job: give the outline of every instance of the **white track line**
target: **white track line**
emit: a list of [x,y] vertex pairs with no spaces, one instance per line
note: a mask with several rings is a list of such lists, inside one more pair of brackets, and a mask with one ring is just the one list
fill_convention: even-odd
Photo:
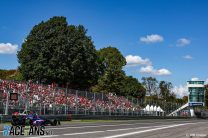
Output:
[[170,128],[181,126],[189,124],[196,124],[194,123],[186,123],[184,124],[173,125],[162,127],[156,128],[144,130],[138,131],[127,133],[116,135],[115,135],[104,137],[102,138],[114,138],[128,136],[132,135],[139,134],[143,133],[148,132],[159,130]]
[[[137,131],[137,133],[140,132],[138,133],[143,133],[147,131],[147,132],[151,130],[151,131],[156,130],[164,129],[174,127],[181,126],[189,124],[196,124],[194,123],[187,123],[185,124],[169,125],[152,126],[150,127],[141,127],[133,128],[117,129],[108,130],[98,131],[89,131],[85,132],[73,133],[64,134],[62,135],[67,136],[79,135],[88,134],[99,133],[108,132],[119,131],[132,130],[136,130],[144,128],[153,128],[155,129],[150,129],[139,131]],[[120,137],[124,135],[125,137],[125,134],[127,134],[129,135],[129,133],[124,133],[124,134],[119,134],[118,136],[116,135],[112,137],[113,136],[108,136],[104,138],[109,138],[113,137],[112,138],[116,136],[116,137]],[[135,133],[136,132],[131,132],[131,133]],[[134,134],[130,134],[132,135]]]
[[151,127],[142,127],[132,128],[118,129],[109,130],[99,131],[92,131],[84,132],[74,133],[62,134],[65,135],[80,135],[85,134],[98,133],[109,131],[109,132],[116,131],[121,131],[126,130],[137,129],[148,128],[161,127],[159,126],[153,126]]
[[170,126],[168,125],[160,125],[158,126],[143,127],[139,127],[127,128],[121,129],[117,129],[105,130],[110,132],[119,131],[132,130],[143,129],[148,128],[152,128],[166,126]]
[[79,135],[88,134],[97,133],[106,132],[104,131],[89,131],[91,132],[85,132],[75,133],[63,134],[64,135],[68,135],[66,136],[72,135],[70,136],[75,135]]
[[[82,128],[87,128],[102,127],[106,127],[110,126],[108,127],[113,126],[123,126],[127,125],[130,126],[138,124],[150,124],[148,123],[132,123],[134,124],[130,123],[132,124],[122,124],[108,125],[96,125],[82,126],[76,126],[64,127],[60,127],[56,128],[52,127],[47,128],[46,130],[60,130],[64,129],[62,130],[67,129],[76,129],[79,128],[77,129]],[[151,122],[155,124],[156,123],[161,123],[159,122]],[[178,122],[174,122],[172,123],[176,123]]]

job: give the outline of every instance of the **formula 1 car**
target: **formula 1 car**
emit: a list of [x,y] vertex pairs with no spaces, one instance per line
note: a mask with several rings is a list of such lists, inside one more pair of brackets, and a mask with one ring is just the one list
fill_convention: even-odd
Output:
[[31,112],[28,114],[23,113],[21,114],[17,112],[16,112],[12,114],[12,119],[11,123],[13,126],[20,125],[24,126],[27,125],[35,126],[50,125],[54,126],[59,125],[60,125],[60,121],[56,119],[44,119],[40,117],[36,114],[34,113],[32,114]]

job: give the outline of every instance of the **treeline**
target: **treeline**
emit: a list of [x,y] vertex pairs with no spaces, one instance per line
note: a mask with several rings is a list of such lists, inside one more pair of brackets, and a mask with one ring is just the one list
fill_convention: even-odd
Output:
[[205,106],[207,110],[208,108],[208,84],[206,85],[205,86]]
[[0,79],[16,80],[22,80],[23,78],[21,74],[18,70],[4,70],[0,69]]
[[184,104],[188,102],[188,96],[184,96],[183,98],[179,99],[178,99],[173,91],[173,87],[171,82],[162,81],[158,81],[156,78],[150,77],[143,77],[142,79],[142,83],[146,90],[146,92],[148,96],[146,96],[146,102],[150,102],[150,104],[152,100],[154,102],[169,102],[181,104]]

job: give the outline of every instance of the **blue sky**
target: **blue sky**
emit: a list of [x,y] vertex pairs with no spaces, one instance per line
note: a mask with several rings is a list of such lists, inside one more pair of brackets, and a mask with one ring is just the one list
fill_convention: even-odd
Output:
[[17,44],[19,50],[23,41],[34,25],[38,24],[43,20],[45,21],[54,16],[66,16],[69,24],[82,24],[88,29],[88,33],[92,38],[97,49],[105,47],[109,45],[116,47],[120,50],[125,57],[128,56],[129,65],[123,68],[127,74],[135,77],[139,79],[143,76],[153,76],[160,80],[170,81],[176,86],[185,85],[186,81],[194,77],[204,80],[208,79],[208,66],[207,62],[208,40],[208,32],[207,28],[208,22],[208,1],[204,0],[145,0],[89,0],[78,0],[74,1],[70,0],[23,0],[19,1],[5,0],[0,1],[1,6],[0,11],[0,69],[17,69],[18,63],[15,53]]

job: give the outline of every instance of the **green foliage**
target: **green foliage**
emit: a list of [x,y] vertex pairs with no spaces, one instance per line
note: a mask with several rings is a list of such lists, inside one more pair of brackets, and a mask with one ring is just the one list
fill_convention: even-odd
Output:
[[22,45],[22,49],[17,54],[19,60],[20,66],[20,70],[24,78],[27,80],[31,79],[37,81],[48,83],[54,82],[61,84],[68,84],[72,87],[83,89],[89,88],[91,86],[96,83],[98,76],[98,68],[96,51],[92,41],[90,37],[86,35],[87,31],[83,26],[68,25],[65,17],[54,17],[47,21],[39,23],[38,25],[34,26]]
[[186,103],[188,102],[188,96],[183,96],[182,100],[184,105]]
[[117,48],[111,47],[110,46],[96,51],[90,37],[86,35],[87,31],[83,26],[68,25],[65,17],[54,17],[47,21],[39,23],[38,25],[34,26],[22,45],[22,49],[18,52],[17,56],[19,60],[20,66],[19,68],[24,79],[27,80],[31,79],[43,83],[48,83],[55,82],[59,84],[67,84],[70,88],[81,89],[87,89],[91,86],[92,91],[101,92],[112,92],[121,95],[128,95],[136,97],[144,97],[145,93],[144,87],[135,79],[131,77],[126,77],[125,73],[122,69],[126,64],[126,60]]
[[157,82],[156,78],[148,77],[143,77],[142,80],[143,81],[142,83],[145,87],[147,90],[148,96],[145,96],[145,103],[148,104],[152,104],[152,105],[156,104],[160,106],[167,111],[171,111],[173,109],[179,108],[179,107],[188,102],[188,98],[189,97],[185,96],[181,99],[180,98],[176,98],[176,96],[174,92],[172,92],[172,89],[173,87],[171,82],[161,81],[160,81],[158,85],[158,80]]
[[14,75],[8,77],[9,80],[13,80],[20,81],[24,80],[23,76],[22,75],[18,70]]
[[175,102],[181,105],[184,105],[185,104],[183,100],[184,99],[175,99]]
[[107,93],[111,92],[119,94],[121,94],[120,90],[123,84],[122,81],[124,80],[125,76],[124,72],[119,70],[117,70],[113,72],[107,71],[105,72],[104,75],[99,78],[98,81],[97,85],[93,86],[92,89],[93,92],[103,92]]
[[205,86],[205,106],[208,110],[208,84],[206,85]]
[[6,79],[10,76],[14,74],[16,71],[17,70],[0,70],[0,79]]
[[15,80],[20,80],[18,81],[23,80],[23,78],[21,74],[18,70],[0,70],[0,79]]
[[171,82],[160,81],[159,85],[160,91],[160,95],[163,100],[171,102],[169,101],[175,101],[176,97],[176,95],[171,91],[173,87]]
[[138,82],[138,80],[130,76],[126,76],[123,70],[121,69],[126,65],[126,61],[125,59],[118,49],[113,47],[107,47],[102,49],[101,49],[97,52],[98,56],[98,58],[100,77],[99,77],[97,85],[96,84],[93,88],[92,86],[92,91],[97,92],[107,92],[105,93],[111,92],[115,93],[119,95],[136,97],[137,98],[143,98],[145,95],[146,91],[144,87]]
[[146,91],[146,90],[137,79],[132,77],[133,76],[126,76],[123,82],[123,85],[121,89],[121,95],[128,96],[126,95],[130,95],[130,96],[142,99],[145,97]]
[[[146,90],[150,95],[158,97],[158,81],[154,78],[150,77],[146,78],[142,78],[143,82],[142,84],[138,82],[138,80],[130,76],[126,76],[124,71],[122,69],[126,64],[126,60],[117,48],[110,47],[103,48],[97,51],[96,50],[91,39],[91,37],[87,36],[87,30],[81,25],[77,26],[68,24],[65,17],[53,17],[47,21],[39,23],[38,25],[34,26],[22,45],[22,49],[18,52],[17,56],[20,64],[19,68],[21,73],[17,72],[14,76],[10,76],[10,78],[20,80],[24,79],[27,80],[31,79],[43,83],[48,83],[55,82],[59,84],[67,85],[71,88],[85,90],[91,88],[95,92],[112,92],[119,95],[130,96],[141,98],[145,97]],[[160,95],[163,100],[175,100],[175,95],[170,90],[173,84],[161,81],[159,87],[161,91]]]
[[126,61],[125,59],[118,49],[113,47],[109,47],[101,49],[97,52],[98,58],[100,77],[99,77],[97,85],[96,85],[92,87],[92,91],[97,92],[113,92],[119,94],[120,94],[120,90],[123,84],[122,81],[124,80],[125,76],[125,74],[122,68],[126,63]]
[[145,96],[145,101],[149,102],[152,101],[156,103],[159,101],[160,101],[160,100],[157,95],[153,95],[149,96]]
[[125,59],[118,49],[114,47],[108,46],[110,47],[103,48],[97,51],[97,53],[100,65],[105,69],[103,70],[110,69],[113,71],[116,70],[122,70],[122,67],[126,65],[126,61]]

